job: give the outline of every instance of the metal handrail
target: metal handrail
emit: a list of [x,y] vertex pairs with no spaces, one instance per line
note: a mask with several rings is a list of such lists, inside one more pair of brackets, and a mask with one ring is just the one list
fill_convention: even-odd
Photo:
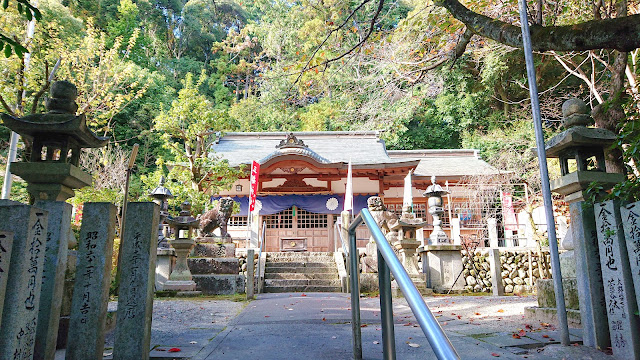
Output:
[[[383,345],[383,355],[385,360],[395,359],[395,341],[392,309],[390,271],[394,276],[421,328],[438,359],[456,360],[460,358],[440,325],[429,309],[404,268],[369,211],[365,207],[349,226],[350,249],[356,249],[356,228],[363,222],[367,225],[378,248],[378,273],[379,279],[382,327]],[[359,256],[350,256],[350,261],[352,320],[353,343],[354,359],[362,359],[362,346],[359,295]]]
[[266,233],[266,221],[263,221],[262,228],[262,233],[260,238],[259,239],[258,259],[258,263],[256,271],[256,273],[258,276],[258,283],[257,292],[261,294],[261,280],[260,276],[261,272],[261,259],[264,246],[265,239]]
[[342,235],[342,224],[340,224],[337,222],[336,221],[335,226],[336,229],[341,242],[342,249],[346,257],[347,255],[347,258],[349,254],[348,249],[346,246],[346,243]]

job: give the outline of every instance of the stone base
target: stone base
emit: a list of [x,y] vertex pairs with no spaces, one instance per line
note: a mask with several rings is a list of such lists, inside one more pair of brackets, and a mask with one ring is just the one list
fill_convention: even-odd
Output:
[[[551,308],[555,309],[556,305],[554,287],[552,279],[538,279],[536,282],[536,291],[539,308]],[[563,289],[565,300],[565,305],[567,309],[579,311],[579,299],[577,287],[577,280],[574,278],[564,278],[562,282],[563,284]]]
[[360,273],[360,293],[371,293],[379,291],[378,273]]
[[236,248],[235,244],[231,243],[227,244],[213,243],[204,242],[206,243],[196,243],[196,244],[191,252],[190,257],[203,257],[218,258],[235,257],[235,252]]
[[220,274],[238,274],[240,270],[239,263],[239,259],[234,257],[230,258],[215,258],[206,257],[202,258],[188,258],[188,267],[193,275]]
[[[524,310],[526,318],[541,322],[549,323],[558,325],[557,312],[556,308],[527,307]],[[579,328],[581,327],[581,318],[579,310],[567,309],[567,322],[570,327]]]
[[177,297],[195,297],[203,294],[202,293],[201,291],[178,291],[176,294]]
[[457,277],[462,272],[463,268],[461,252],[462,246],[458,245],[427,245],[421,251],[423,266],[423,271],[426,275],[426,286],[437,292],[448,292],[450,289],[455,291],[464,289],[465,283],[463,276]]
[[[425,280],[421,277],[417,277],[411,276],[412,281],[422,296],[429,296],[433,295],[434,291],[433,289],[427,287]],[[405,297],[402,291],[395,280],[392,280],[391,284],[392,296],[395,297]]]
[[164,249],[158,248],[157,251],[156,269],[155,286],[155,291],[161,291],[165,290],[164,285],[167,282],[172,270],[175,265],[176,258],[174,249]]
[[193,275],[193,279],[197,286],[196,288],[204,294],[209,295],[230,295],[238,293],[245,293],[245,279],[243,275],[228,275]]
[[196,290],[196,282],[192,281],[169,280],[164,283],[163,288],[164,291],[192,291]]
[[205,243],[218,244],[216,243],[223,244],[233,244],[231,236],[225,237],[224,238],[219,236],[200,236],[202,237],[198,237],[194,240],[198,243]]

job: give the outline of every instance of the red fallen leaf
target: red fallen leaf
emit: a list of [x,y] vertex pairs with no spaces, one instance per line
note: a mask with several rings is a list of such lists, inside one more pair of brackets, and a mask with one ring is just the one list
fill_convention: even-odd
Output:
[[525,328],[531,330],[532,328],[533,327],[529,324],[525,324]]
[[457,315],[457,318],[460,319],[461,319],[462,316],[461,315]]
[[363,324],[362,323],[361,328],[369,326],[367,324]]
[[182,350],[179,348],[172,348],[167,351],[169,352],[179,352]]
[[551,325],[552,324],[546,323],[541,322],[540,325],[544,327],[550,327]]
[[302,297],[306,297],[307,295],[303,293],[304,294],[301,294]]
[[519,339],[522,337],[519,335],[514,333],[513,335],[512,333],[512,337],[515,339]]
[[476,312],[475,315],[482,315],[480,313]]
[[322,321],[326,321],[326,318],[324,317],[323,316]]
[[518,334],[520,336],[525,336],[526,334],[527,333],[523,330],[520,330]]
[[576,347],[581,346],[577,343],[575,343],[571,344],[571,345]]
[[404,326],[411,326],[412,324],[413,323],[409,322],[403,325]]
[[549,335],[542,335],[543,338],[549,338]]
[[271,317],[268,315],[263,316],[266,318]]
[[496,357],[500,357],[500,355],[496,353],[491,353],[492,356]]

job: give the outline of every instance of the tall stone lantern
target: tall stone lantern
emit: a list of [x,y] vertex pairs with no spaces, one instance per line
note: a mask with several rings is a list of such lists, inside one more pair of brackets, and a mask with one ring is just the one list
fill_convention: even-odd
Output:
[[436,183],[436,177],[432,175],[431,179],[432,185],[429,186],[423,194],[423,196],[428,197],[427,206],[428,204],[428,212],[433,216],[433,230],[430,236],[430,244],[434,245],[441,244],[451,244],[450,240],[444,231],[441,227],[442,222],[440,217],[444,214],[443,201],[442,196],[450,193],[448,190],[443,189],[440,185]]
[[74,196],[74,189],[81,188],[92,184],[92,176],[79,168],[79,161],[82,148],[96,148],[106,146],[108,138],[95,136],[86,126],[86,118],[84,114],[76,116],[78,107],[75,101],[77,97],[77,87],[68,81],[57,81],[52,84],[49,98],[45,101],[45,106],[48,112],[43,114],[33,114],[18,118],[5,114],[1,115],[4,125],[24,138],[29,145],[27,151],[26,162],[13,162],[10,166],[11,173],[19,176],[28,183],[27,189],[33,201],[42,200],[63,201]]
[[167,200],[174,197],[169,189],[164,186],[165,182],[164,175],[160,180],[158,186],[152,190],[148,195],[153,198],[153,202],[160,206],[160,217],[158,233],[158,247],[167,248],[169,247],[166,239],[167,235],[165,231],[165,225],[164,224],[169,214],[168,211],[168,204]]
[[192,275],[188,267],[187,258],[191,250],[195,246],[195,242],[192,238],[193,232],[199,225],[199,221],[190,215],[191,204],[185,201],[181,206],[181,210],[179,216],[172,218],[170,217],[166,220],[172,229],[173,227],[175,239],[169,241],[170,245],[174,248],[177,255],[176,264],[171,273],[168,280],[164,285],[164,290],[195,291],[196,285],[193,280]]
[[581,318],[584,331],[583,338],[585,346],[604,348],[610,345],[606,305],[595,219],[594,204],[585,201],[585,191],[591,182],[597,182],[607,189],[624,180],[624,175],[606,172],[604,150],[616,140],[616,135],[605,129],[586,127],[593,123],[589,109],[583,101],[578,99],[570,99],[562,105],[564,131],[547,141],[545,145],[547,158],[558,158],[560,162],[561,177],[550,182],[551,190],[564,196],[569,205],[571,216],[571,233],[575,249],[575,271],[580,303]]

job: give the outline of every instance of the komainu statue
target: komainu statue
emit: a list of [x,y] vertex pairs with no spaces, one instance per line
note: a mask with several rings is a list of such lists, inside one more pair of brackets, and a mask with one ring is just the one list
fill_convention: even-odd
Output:
[[207,237],[214,236],[212,234],[215,229],[220,228],[220,237],[224,239],[232,237],[227,232],[227,223],[232,214],[234,202],[230,197],[220,199],[216,208],[208,211],[199,217],[200,222],[199,227],[201,235]]
[[398,232],[401,232],[401,225],[399,222],[399,217],[394,213],[386,208],[383,203],[381,198],[377,196],[374,196],[369,198],[367,202],[369,211],[387,239],[390,243],[394,241],[398,238]]

